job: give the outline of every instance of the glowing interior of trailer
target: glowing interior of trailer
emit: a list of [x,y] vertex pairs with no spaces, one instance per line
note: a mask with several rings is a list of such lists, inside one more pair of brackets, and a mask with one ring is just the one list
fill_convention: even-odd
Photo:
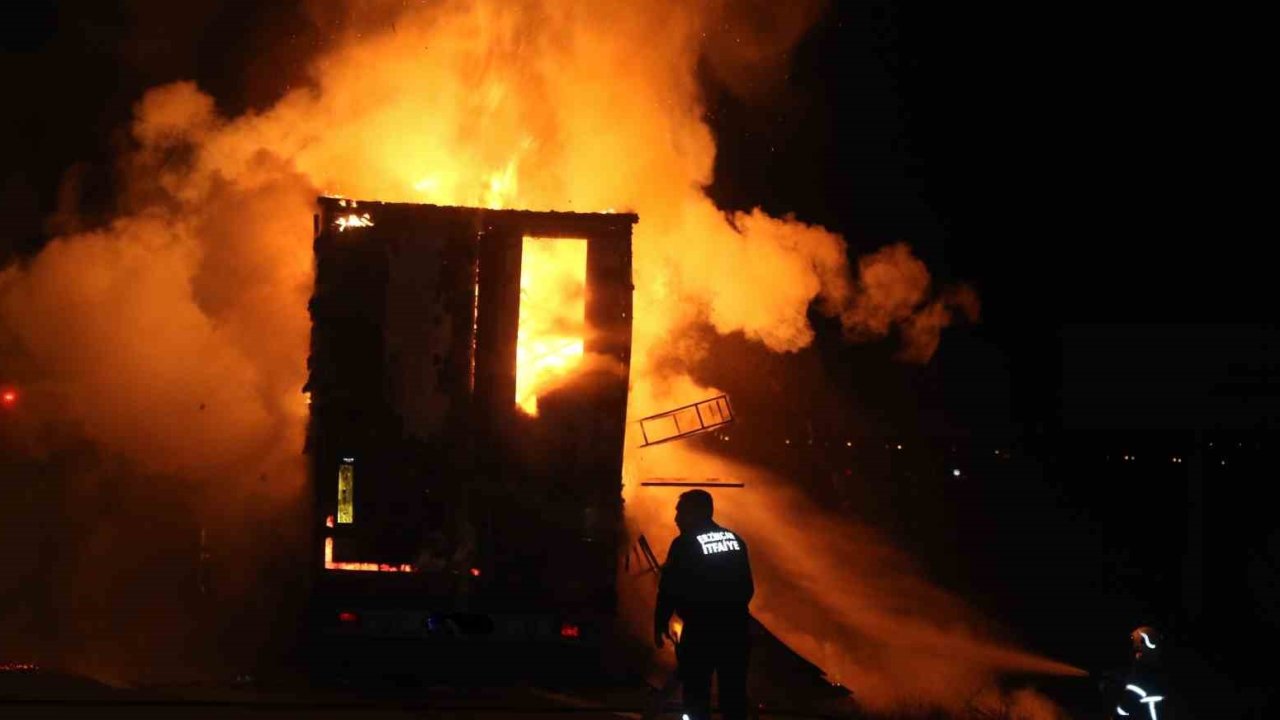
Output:
[[522,245],[519,312],[516,354],[517,358],[515,403],[528,416],[538,416],[538,396],[571,374],[582,362],[585,344],[587,242],[586,238],[555,238],[524,236]]

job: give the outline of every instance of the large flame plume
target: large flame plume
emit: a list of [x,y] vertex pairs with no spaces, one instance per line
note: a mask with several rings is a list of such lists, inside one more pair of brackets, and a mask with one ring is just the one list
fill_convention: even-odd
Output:
[[[739,333],[779,353],[800,350],[814,338],[806,313],[811,306],[840,319],[851,339],[880,338],[898,330],[906,360],[926,361],[954,312],[976,317],[976,297],[962,287],[935,292],[927,268],[901,243],[865,256],[851,269],[843,238],[820,227],[756,211],[724,213],[702,191],[713,181],[715,146],[700,94],[699,63],[732,89],[753,86],[777,72],[778,58],[814,18],[815,3],[543,0],[414,3],[354,1],[316,5],[318,13],[340,15],[349,31],[311,64],[310,80],[263,110],[227,118],[195,83],[180,81],[150,90],[138,101],[132,128],[133,150],[123,162],[130,179],[116,219],[96,230],[54,238],[36,258],[0,272],[0,358],[24,380],[26,406],[46,408],[42,422],[85,436],[106,454],[127,459],[135,477],[187,478],[220,516],[282,513],[305,497],[300,452],[307,413],[304,396],[313,199],[319,193],[395,201],[579,211],[633,210],[642,218],[635,231],[635,308],[632,418],[704,395],[683,370],[701,359],[698,343],[684,342],[683,329],[704,324],[723,334]],[[822,654],[776,608],[790,602],[828,602],[781,590],[786,564],[778,562],[762,594],[763,612],[801,651]],[[877,676],[889,698],[928,691]],[[973,652],[974,663],[988,670],[1025,663]],[[27,434],[32,453],[48,447],[47,433]],[[787,587],[807,587],[809,567],[799,567]],[[99,568],[131,561],[98,553]],[[792,533],[779,511],[770,532]]]

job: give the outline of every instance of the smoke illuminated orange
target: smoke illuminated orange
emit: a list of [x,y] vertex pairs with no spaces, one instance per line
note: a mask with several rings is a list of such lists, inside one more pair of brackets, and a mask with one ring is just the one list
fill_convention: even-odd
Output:
[[524,237],[521,264],[519,320],[517,344],[516,404],[532,417],[538,414],[538,395],[571,373],[581,364],[585,343],[585,288],[587,240],[579,238],[546,238]]

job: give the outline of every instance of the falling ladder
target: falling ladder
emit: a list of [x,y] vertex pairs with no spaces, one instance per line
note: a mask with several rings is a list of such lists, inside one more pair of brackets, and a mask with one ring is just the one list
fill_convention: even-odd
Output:
[[641,419],[639,423],[643,438],[640,448],[683,439],[728,425],[734,418],[728,395],[723,394],[712,398]]

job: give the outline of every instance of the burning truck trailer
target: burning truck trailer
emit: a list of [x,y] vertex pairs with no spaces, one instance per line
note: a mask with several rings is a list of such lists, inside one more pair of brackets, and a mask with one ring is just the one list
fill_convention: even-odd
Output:
[[503,657],[527,668],[570,656],[591,661],[611,630],[616,608],[616,571],[623,537],[621,479],[632,324],[631,237],[635,214],[512,211],[321,198],[315,221],[315,281],[308,383],[310,410],[307,447],[315,495],[314,578],[308,625],[311,656],[325,672],[422,672],[429,675],[463,671],[467,657],[487,663],[487,673]]

